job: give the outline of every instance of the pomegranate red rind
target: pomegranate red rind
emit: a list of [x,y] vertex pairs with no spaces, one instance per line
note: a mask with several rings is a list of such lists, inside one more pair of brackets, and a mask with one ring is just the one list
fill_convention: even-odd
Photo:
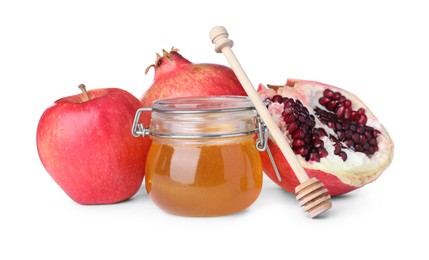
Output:
[[[261,84],[258,90],[262,99],[271,101],[268,107],[274,119],[279,125],[288,140],[298,159],[310,177],[316,177],[327,187],[332,197],[349,192],[376,180],[389,165],[393,157],[393,143],[388,133],[367,106],[357,97],[351,93],[339,88],[318,82],[299,80],[288,80],[286,86],[276,87],[267,89]],[[279,182],[266,152],[262,154],[263,167],[264,171],[272,180],[285,189],[292,192],[299,183],[289,165],[274,142],[270,141],[269,145],[283,181]],[[297,118],[307,116],[306,122],[303,118]],[[294,114],[291,117],[291,110]]]

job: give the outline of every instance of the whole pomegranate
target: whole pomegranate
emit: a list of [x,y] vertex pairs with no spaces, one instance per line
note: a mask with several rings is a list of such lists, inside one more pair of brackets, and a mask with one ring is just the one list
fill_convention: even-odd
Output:
[[165,98],[197,96],[235,95],[246,96],[246,92],[242,87],[232,70],[228,67],[216,64],[193,64],[178,53],[178,49],[172,48],[170,52],[163,50],[163,56],[157,55],[155,63],[146,69],[146,74],[150,68],[154,67],[155,73],[153,82],[149,89],[145,92],[141,100],[144,107],[150,107],[155,100]]
[[[270,86],[266,89],[261,83],[258,89],[261,97],[266,103],[271,114],[286,137],[298,159],[310,177],[315,177],[325,185],[332,197],[349,192],[376,180],[392,161],[394,145],[388,133],[369,109],[360,99],[351,93],[339,88],[313,81],[295,80],[288,80],[285,86]],[[262,153],[263,170],[273,181],[292,193],[299,182],[280,150],[273,141],[269,139],[269,145],[281,177],[281,182],[277,177],[267,153]]]

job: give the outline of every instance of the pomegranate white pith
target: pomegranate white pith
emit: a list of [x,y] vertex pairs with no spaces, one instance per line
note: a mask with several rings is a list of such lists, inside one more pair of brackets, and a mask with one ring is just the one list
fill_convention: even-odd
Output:
[[[356,96],[342,89],[317,82],[297,80],[288,80],[287,85],[282,87],[266,88],[260,84],[259,91],[262,100],[270,100],[267,107],[297,155],[298,159],[311,177],[316,177],[325,184],[333,197],[355,189],[375,180],[389,165],[393,157],[393,143],[388,133],[367,106]],[[287,162],[281,155],[277,147],[270,141],[270,146],[284,181],[279,182],[269,161],[266,154],[263,155],[264,169],[268,176],[281,186],[291,192],[299,183],[290,168]],[[300,115],[308,116],[307,123],[301,123],[296,119],[297,125],[291,126],[291,120],[285,119],[288,115],[285,109],[286,105],[278,97],[289,98],[294,101],[299,100],[305,108],[305,115],[301,111]],[[320,98],[331,100],[323,96],[325,91],[338,94],[336,99],[341,96],[341,104],[336,101],[329,104]],[[322,117],[326,119],[328,114],[332,117],[339,115],[330,122],[326,122]],[[299,132],[303,124],[308,124],[303,131]],[[313,134],[317,132],[325,132],[325,134]],[[353,131],[349,130],[352,124]],[[344,101],[348,104],[344,107]],[[346,137],[343,135],[347,130]],[[310,142],[312,136],[314,140]]]

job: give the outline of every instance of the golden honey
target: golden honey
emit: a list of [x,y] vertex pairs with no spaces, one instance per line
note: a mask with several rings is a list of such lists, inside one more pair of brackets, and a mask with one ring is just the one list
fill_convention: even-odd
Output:
[[248,207],[258,198],[262,187],[262,172],[259,152],[255,148],[255,142],[251,135],[226,142],[222,139],[220,143],[206,144],[202,143],[180,144],[171,144],[154,140],[147,159],[148,163],[146,169],[146,189],[154,203],[167,212],[178,215],[195,216],[212,216],[232,214]]
[[[146,162],[146,172],[145,183],[147,192],[154,203],[168,213],[185,216],[216,216],[232,214],[243,210],[250,206],[259,196],[262,186],[262,172],[260,155],[255,143],[255,135],[260,127],[256,111],[247,97],[230,96],[228,97],[199,97],[164,99],[156,101],[151,109],[144,108],[137,112],[133,128],[133,135],[150,135],[152,142]],[[137,124],[140,113],[146,111],[153,111],[150,125],[147,129],[142,124]]]

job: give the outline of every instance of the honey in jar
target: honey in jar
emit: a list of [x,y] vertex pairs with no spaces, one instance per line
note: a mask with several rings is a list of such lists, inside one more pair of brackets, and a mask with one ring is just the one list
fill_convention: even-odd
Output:
[[243,210],[250,206],[259,196],[262,186],[262,173],[260,156],[255,144],[255,135],[258,129],[257,125],[256,112],[247,97],[230,97],[203,97],[164,99],[156,101],[153,105],[151,123],[149,128],[144,130],[152,137],[152,144],[147,158],[145,184],[147,192],[154,203],[168,213],[185,216],[216,216],[232,214]]

